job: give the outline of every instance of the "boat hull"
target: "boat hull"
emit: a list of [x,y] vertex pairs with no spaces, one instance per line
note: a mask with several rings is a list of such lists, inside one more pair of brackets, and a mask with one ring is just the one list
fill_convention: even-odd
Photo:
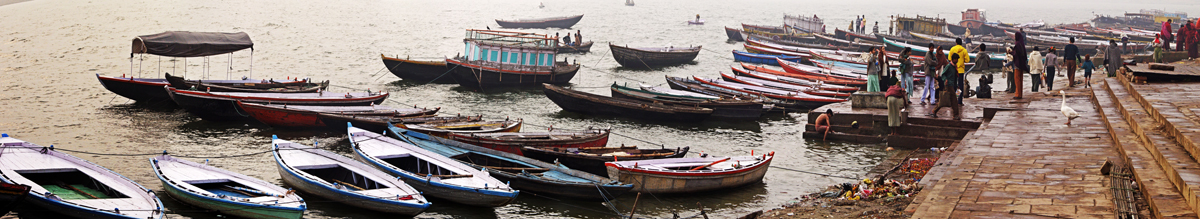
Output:
[[729,40],[738,41],[738,42],[745,41],[743,35],[739,29],[733,28],[725,27],[725,33],[726,33]]
[[406,184],[431,197],[443,199],[462,204],[487,207],[497,207],[506,205],[512,202],[516,197],[518,192],[507,193],[501,192],[495,192],[464,187],[438,182],[433,182],[427,178],[414,175],[410,172],[392,169],[373,160],[366,158],[362,152],[356,150],[355,157],[358,160],[375,167],[394,176],[399,176]]
[[296,175],[297,173],[290,169],[285,167],[281,162],[276,166],[280,173],[282,181],[287,184],[300,191],[310,194],[337,201],[344,204],[375,211],[408,215],[418,215],[426,209],[409,206],[394,205],[381,202],[373,198],[369,198],[358,195],[351,195],[346,192],[333,189],[323,186],[314,184],[317,182],[311,182]]
[[764,164],[758,166],[753,169],[741,172],[717,175],[697,176],[671,175],[659,174],[635,171],[606,165],[609,176],[617,179],[622,182],[636,182],[632,191],[637,192],[660,193],[678,193],[699,192],[738,187],[753,183],[761,182],[769,167],[770,160],[766,160]]
[[615,86],[609,89],[612,90],[612,96],[616,98],[632,99],[644,101],[654,101],[678,105],[690,106],[694,106],[712,109],[711,117],[728,118],[753,119],[760,118],[765,110],[762,103],[746,101],[742,102],[701,101],[691,101],[669,100],[650,98],[636,94],[635,92],[644,92],[644,91],[633,89],[622,89]]
[[552,141],[538,141],[534,142],[528,141],[506,141],[473,137],[469,134],[465,135],[461,135],[453,134],[449,136],[449,139],[491,149],[520,155],[524,155],[521,149],[526,146],[543,147],[570,148],[601,147],[606,146],[609,138],[609,132],[605,131],[605,133],[601,135],[581,140],[575,139]]
[[583,15],[576,16],[568,17],[562,19],[533,22],[506,21],[502,20],[496,20],[498,25],[504,28],[528,28],[532,29],[549,28],[569,28],[576,24],[582,19]]
[[[217,121],[235,121],[252,120],[253,118],[248,115],[245,110],[240,107],[236,100],[221,98],[212,98],[206,96],[175,92],[168,89],[168,92],[173,101],[178,105],[194,115],[206,120]],[[377,98],[360,99],[341,101],[296,101],[292,102],[286,101],[270,101],[250,99],[241,99],[241,101],[251,103],[274,104],[315,105],[332,106],[368,106],[372,104],[378,104],[383,102],[387,95],[383,95]]]
[[456,83],[453,77],[446,75],[449,69],[444,61],[437,62],[415,61],[406,59],[394,58],[382,56],[383,64],[396,76],[405,80],[410,80],[423,83],[451,84]]
[[317,112],[298,110],[293,110],[270,108],[244,104],[239,104],[238,107],[246,114],[258,121],[273,127],[300,128],[310,128],[327,127]]
[[[543,150],[524,150],[524,156],[531,158],[547,162],[558,162],[573,169],[603,176],[608,174],[605,162],[613,161],[614,156],[586,156],[567,153],[559,153]],[[676,158],[685,156],[689,148],[685,147],[676,149],[676,153],[669,156],[647,157],[622,157],[616,159],[627,160],[638,160],[668,158]]]
[[610,44],[610,49],[615,60],[621,65],[627,68],[636,68],[643,69],[656,67],[673,66],[693,62],[700,50],[698,46],[694,51],[670,52],[665,52],[649,51],[614,45]]
[[448,61],[447,65],[453,69],[451,76],[462,86],[477,89],[484,89],[498,87],[525,86],[539,85],[543,83],[558,84],[563,84],[568,83],[575,76],[579,69],[579,65],[567,65],[563,63],[558,64],[553,72],[539,73],[530,73],[503,71],[474,65],[461,63],[454,61]]
[[552,84],[543,89],[546,96],[553,102],[565,110],[587,114],[594,114],[624,116],[650,120],[689,121],[694,122],[703,120],[712,114],[712,109],[698,108],[702,110],[677,111],[666,108],[663,105],[647,102],[619,99],[591,94],[579,94],[583,92],[567,91],[559,87],[551,88]]
[[779,65],[777,58],[790,61],[796,62],[800,62],[802,58],[797,56],[775,55],[757,54],[749,53],[738,51],[734,51],[733,54],[734,60],[740,62],[761,64],[765,64],[777,66]]
[[24,203],[25,199],[28,195],[31,187],[23,185],[12,184],[4,183],[0,182],[0,215],[4,215],[6,214],[19,204]]
[[587,41],[589,42],[584,42],[583,44],[574,46],[560,46],[556,48],[556,52],[559,53],[585,53],[590,52],[590,49],[594,43],[591,41]]
[[118,78],[101,76],[97,74],[97,77],[103,87],[112,92],[123,97],[139,102],[155,103],[162,102],[170,102],[172,105],[171,99],[167,93],[163,91],[163,87],[170,84],[164,79],[149,79],[143,78],[137,79],[131,78],[123,80]]
[[259,205],[243,204],[234,203],[220,199],[206,197],[183,191],[168,182],[163,181],[163,187],[168,194],[175,199],[188,204],[199,207],[216,211],[220,213],[233,215],[248,218],[294,219],[303,217],[304,209],[289,209]]

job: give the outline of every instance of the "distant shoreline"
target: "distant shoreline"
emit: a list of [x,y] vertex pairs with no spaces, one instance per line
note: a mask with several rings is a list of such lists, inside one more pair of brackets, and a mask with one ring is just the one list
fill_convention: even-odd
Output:
[[11,4],[23,2],[29,1],[31,0],[0,0],[0,6],[3,6]]

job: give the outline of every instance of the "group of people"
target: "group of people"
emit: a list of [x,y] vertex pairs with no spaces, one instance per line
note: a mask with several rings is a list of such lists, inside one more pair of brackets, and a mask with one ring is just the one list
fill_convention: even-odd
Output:
[[[1004,67],[1004,72],[1011,72],[1007,80],[1008,87],[1004,92],[1015,93],[1014,98],[1021,99],[1021,81],[1024,77],[1022,73],[1027,73],[1030,77],[1032,92],[1038,92],[1040,88],[1044,87],[1048,90],[1054,90],[1054,78],[1061,73],[1065,73],[1068,80],[1067,87],[1074,87],[1076,83],[1075,76],[1077,70],[1082,69],[1084,74],[1085,87],[1090,87],[1090,81],[1092,73],[1098,67],[1092,61],[1091,55],[1080,55],[1079,48],[1075,44],[1075,37],[1069,38],[1069,42],[1064,48],[1060,57],[1057,48],[1050,47],[1043,55],[1041,48],[1036,46],[1028,53],[1024,53],[1024,44],[1025,34],[1022,30],[1015,34],[1016,41],[1015,46],[1007,48],[1006,59]],[[1110,41],[1110,45],[1107,49],[1105,60],[1114,60],[1110,63],[1113,67],[1109,75],[1115,74],[1115,66],[1120,63],[1120,56],[1123,52],[1114,39]]]
[[[576,30],[578,31],[574,34],[574,41],[572,41],[572,37],[571,33],[569,33],[561,38],[563,45],[570,46],[577,46],[581,45],[583,41],[582,41],[581,37],[580,30]],[[559,35],[557,32],[555,35],[555,39],[559,39]]]
[[[856,16],[855,20],[852,21],[848,30],[849,31],[861,34],[865,34],[866,28],[866,26],[865,15],[859,15],[861,16]],[[876,22],[875,29],[875,33],[878,33],[878,22]]]
[[1198,43],[1200,43],[1200,18],[1195,22],[1188,20],[1182,24],[1174,35],[1172,33],[1172,20],[1169,19],[1163,23],[1161,32],[1157,34],[1154,43],[1158,44],[1155,48],[1155,61],[1160,63],[1162,54],[1164,51],[1171,51],[1170,46],[1171,42],[1176,42],[1175,51],[1187,51],[1189,59],[1193,59],[1200,58],[1200,53],[1198,53]]

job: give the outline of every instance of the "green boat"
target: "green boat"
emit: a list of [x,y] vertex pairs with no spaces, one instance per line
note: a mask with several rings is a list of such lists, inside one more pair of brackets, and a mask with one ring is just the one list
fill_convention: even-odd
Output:
[[154,172],[162,182],[166,192],[176,199],[188,204],[203,208],[209,209],[225,214],[248,218],[267,218],[290,219],[301,218],[306,209],[305,201],[292,191],[268,182],[237,173],[198,163],[172,157],[167,154],[150,159]]

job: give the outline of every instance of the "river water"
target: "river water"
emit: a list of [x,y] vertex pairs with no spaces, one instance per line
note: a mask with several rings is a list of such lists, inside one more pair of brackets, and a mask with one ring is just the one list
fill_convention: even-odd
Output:
[[[280,130],[257,124],[214,123],[198,119],[181,110],[152,103],[136,104],[107,91],[97,81],[94,75],[160,77],[163,71],[199,79],[250,76],[257,78],[309,77],[319,80],[331,80],[338,90],[391,90],[392,96],[385,105],[441,107],[443,114],[478,114],[493,118],[523,118],[527,124],[525,130],[537,130],[552,125],[558,128],[613,127],[615,134],[609,144],[676,147],[691,146],[693,150],[718,155],[744,155],[774,151],[777,156],[772,166],[844,176],[859,176],[892,153],[881,146],[814,142],[800,138],[806,118],[803,113],[777,113],[755,121],[734,122],[666,123],[563,112],[536,88],[502,89],[479,92],[452,85],[440,85],[401,80],[384,70],[378,56],[443,57],[461,53],[464,28],[497,28],[492,19],[529,18],[584,14],[583,20],[572,29],[524,30],[549,34],[582,31],[583,39],[597,42],[590,54],[565,56],[585,66],[571,82],[576,89],[607,95],[609,83],[664,84],[663,75],[715,77],[733,64],[729,50],[740,49],[741,43],[727,42],[721,26],[736,26],[740,23],[779,24],[783,13],[817,15],[827,19],[828,29],[845,26],[856,15],[867,15],[868,21],[885,20],[888,15],[923,15],[949,17],[948,22],[957,22],[958,12],[969,7],[986,8],[991,21],[1025,22],[1043,18],[1047,23],[1082,22],[1097,14],[1117,14],[1149,7],[1200,14],[1196,0],[1160,1],[1133,4],[1128,1],[1007,1],[985,2],[931,1],[897,4],[893,1],[758,1],[676,0],[638,1],[632,8],[619,1],[562,0],[541,2],[547,7],[538,9],[538,0],[490,1],[420,1],[398,0],[360,1],[176,1],[109,0],[99,1],[35,0],[0,6],[0,113],[0,131],[42,145],[102,153],[149,153],[167,151],[177,154],[208,156],[252,153],[267,150],[271,135],[308,144],[318,142],[346,155],[350,151],[344,132]],[[845,180],[773,168],[761,183],[734,189],[693,194],[643,196],[637,207],[638,216],[662,217],[697,215],[702,207],[716,217],[728,217],[780,206],[799,196]],[[210,58],[206,77],[202,58],[178,60],[148,56],[129,59],[130,43],[135,36],[177,30],[249,33],[256,44],[252,58],[249,51]],[[438,200],[422,217],[493,218],[611,218],[616,213],[597,201],[561,200],[522,194],[513,205],[494,208],[469,207]],[[608,43],[641,47],[703,45],[705,49],[693,64],[654,70],[628,70],[619,68],[606,47]],[[163,188],[148,167],[147,156],[98,156],[75,154],[124,175],[158,192]],[[209,160],[211,165],[282,184],[269,153],[259,156]],[[387,215],[360,210],[309,196],[309,218],[381,218]],[[160,193],[173,218],[214,218],[218,215],[181,204]],[[630,194],[617,199],[615,208],[627,214],[635,198]],[[684,24],[699,13],[708,25],[689,26]]]

